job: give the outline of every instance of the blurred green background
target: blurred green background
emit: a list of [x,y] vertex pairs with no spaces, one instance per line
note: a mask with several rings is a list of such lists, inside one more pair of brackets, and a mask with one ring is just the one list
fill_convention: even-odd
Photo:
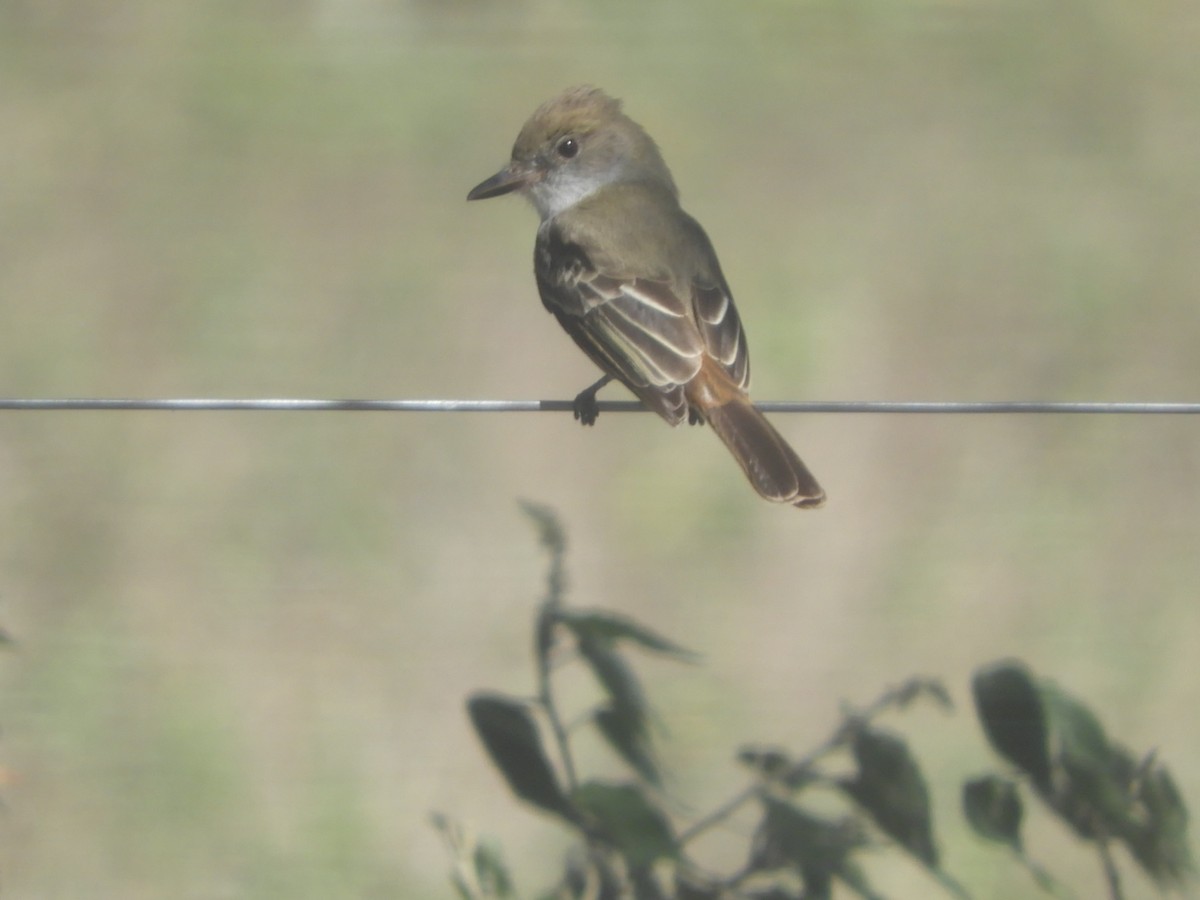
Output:
[[[0,823],[0,878],[8,898],[449,897],[448,860],[427,816],[435,808],[500,837],[527,893],[555,877],[563,836],[509,795],[469,732],[461,701],[477,687],[530,690],[528,627],[545,564],[516,498],[552,504],[569,530],[573,602],[622,608],[706,656],[700,669],[652,663],[642,669],[671,735],[663,750],[675,794],[706,810],[744,782],[731,757],[742,740],[811,747],[834,725],[839,701],[863,702],[915,671],[946,678],[960,704],[955,716],[920,710],[895,721],[930,768],[945,864],[982,897],[1029,896],[1029,876],[959,826],[957,781],[995,763],[974,722],[966,686],[974,666],[1015,654],[1097,707],[1113,734],[1139,752],[1156,746],[1192,804],[1200,802],[1200,605],[1200,425],[1194,417],[776,416],[831,495],[827,509],[806,515],[760,503],[712,434],[613,413],[586,431],[562,414],[0,413],[0,622],[18,641],[0,660],[0,757],[7,779]],[[596,372],[539,306],[530,272],[535,215],[516,200],[466,205],[466,190],[500,166],[531,109],[566,85],[590,81],[617,95],[658,140],[692,211],[712,235],[748,326],[758,399],[1197,400],[1200,356],[1200,9],[1188,2],[572,2],[54,2],[11,0],[0,7],[0,394],[11,396],[233,396],[571,398]],[[1042,813],[1033,814],[1028,845],[1083,897],[1103,890],[1097,860]],[[890,897],[932,896],[925,874],[884,852],[871,875]],[[715,865],[735,865],[744,833],[716,833],[696,850]],[[1129,897],[1152,889],[1127,869]],[[588,770],[617,768],[597,749]]]

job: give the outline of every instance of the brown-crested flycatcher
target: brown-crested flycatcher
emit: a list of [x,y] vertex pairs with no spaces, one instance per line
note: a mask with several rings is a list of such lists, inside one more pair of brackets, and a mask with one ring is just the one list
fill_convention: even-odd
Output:
[[535,247],[535,276],[543,304],[606,376],[575,399],[576,416],[586,425],[596,420],[595,392],[614,377],[673,426],[689,418],[708,422],[741,466],[756,491],[766,499],[807,508],[821,506],[826,496],[804,463],[748,399],[749,365],[746,338],[712,245],[700,225],[680,207],[675,183],[653,139],[622,112],[619,102],[592,87],[576,87],[546,102],[526,122],[515,143],[510,164],[469,192],[468,201],[519,191],[531,201],[541,217]]

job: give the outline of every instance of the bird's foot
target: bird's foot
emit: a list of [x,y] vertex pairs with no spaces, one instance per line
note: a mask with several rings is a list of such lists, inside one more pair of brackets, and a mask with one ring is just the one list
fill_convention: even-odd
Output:
[[596,397],[597,392],[612,380],[612,376],[605,376],[578,394],[573,401],[573,417],[585,426],[592,426],[598,417],[599,413]]

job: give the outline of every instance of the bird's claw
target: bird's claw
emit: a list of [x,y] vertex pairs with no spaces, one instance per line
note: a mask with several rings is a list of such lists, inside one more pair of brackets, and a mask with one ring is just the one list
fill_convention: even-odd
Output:
[[585,426],[590,426],[594,424],[599,414],[595,391],[588,389],[577,395],[573,403],[573,414],[575,419]]
[[612,380],[611,376],[606,375],[595,383],[579,393],[573,401],[573,414],[575,419],[585,426],[592,426],[598,418],[599,412],[596,396],[599,390]]

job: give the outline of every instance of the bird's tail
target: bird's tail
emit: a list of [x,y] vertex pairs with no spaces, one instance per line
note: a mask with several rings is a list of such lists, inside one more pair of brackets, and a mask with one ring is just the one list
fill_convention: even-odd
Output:
[[733,455],[758,493],[767,500],[790,504],[802,508],[817,508],[825,502],[825,493],[798,455],[743,393],[725,397],[722,403],[702,407],[703,416]]

